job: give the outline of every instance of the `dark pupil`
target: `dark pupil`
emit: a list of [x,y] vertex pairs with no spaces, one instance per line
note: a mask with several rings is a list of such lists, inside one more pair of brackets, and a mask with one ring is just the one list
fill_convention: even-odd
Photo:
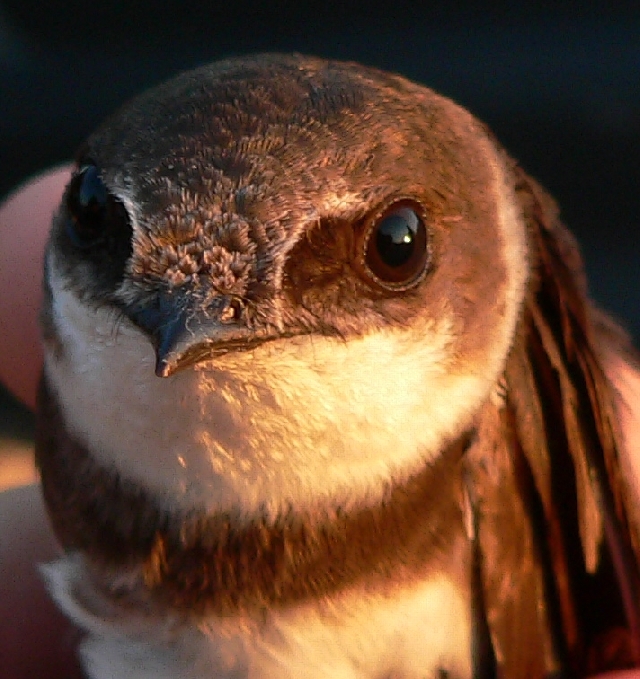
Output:
[[402,208],[386,217],[378,226],[376,233],[376,246],[380,257],[385,264],[392,268],[400,267],[408,262],[414,251],[416,235],[419,227],[419,219],[415,212],[408,208]]

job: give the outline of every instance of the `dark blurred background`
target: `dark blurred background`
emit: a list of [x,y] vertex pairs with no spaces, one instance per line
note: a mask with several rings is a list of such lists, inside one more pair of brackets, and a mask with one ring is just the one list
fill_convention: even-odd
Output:
[[[513,156],[559,200],[566,221],[582,243],[594,297],[619,317],[638,339],[640,331],[640,1],[616,3],[556,1],[547,3],[462,1],[357,3],[230,0],[224,3],[138,0],[134,2],[71,0],[0,0],[0,196],[34,172],[70,158],[81,141],[103,118],[127,98],[181,70],[222,57],[256,51],[296,51],[360,62],[400,72],[453,98],[488,123]],[[4,393],[0,397],[0,427],[14,437],[29,438],[33,420]]]

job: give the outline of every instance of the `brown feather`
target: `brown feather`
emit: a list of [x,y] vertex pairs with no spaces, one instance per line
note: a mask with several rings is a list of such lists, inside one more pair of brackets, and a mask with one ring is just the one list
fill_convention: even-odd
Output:
[[[530,472],[543,511],[542,538],[550,548],[552,575],[571,667],[579,672],[609,669],[604,658],[608,650],[599,641],[606,637],[625,647],[623,660],[617,660],[615,668],[640,662],[640,633],[638,609],[638,565],[631,546],[638,543],[628,518],[630,499],[621,479],[613,393],[599,358],[592,320],[594,316],[586,295],[584,276],[576,244],[559,220],[555,205],[537,184],[516,167],[517,189],[529,231],[532,275],[519,328],[506,369],[507,400],[506,409],[513,419],[514,465],[518,466],[518,450]],[[588,649],[590,668],[581,661]],[[623,625],[627,633],[614,632]],[[606,611],[602,600],[612,605]],[[619,614],[624,604],[625,617]]]
[[466,454],[466,476],[472,506],[477,516],[477,539],[480,546],[485,594],[486,615],[500,676],[516,679],[545,676],[562,668],[562,655],[554,639],[549,618],[542,560],[536,554],[536,535],[533,529],[531,494],[536,492],[531,473],[526,466],[526,459],[513,450],[517,439],[504,415],[503,407],[490,401],[484,407],[477,423],[477,436]]

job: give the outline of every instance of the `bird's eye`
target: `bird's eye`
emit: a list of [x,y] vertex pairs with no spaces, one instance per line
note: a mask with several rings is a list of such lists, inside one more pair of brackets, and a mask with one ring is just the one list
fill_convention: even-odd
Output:
[[396,291],[407,290],[420,282],[426,272],[429,261],[429,244],[424,212],[420,206],[412,201],[405,200],[394,203],[365,224],[359,246],[360,267],[365,275],[384,288]]
[[88,248],[104,240],[110,232],[119,230],[128,220],[128,215],[122,203],[114,195],[110,193],[100,177],[100,171],[93,163],[82,167],[74,174],[67,190],[66,203],[68,216],[66,224],[66,231],[72,243],[79,248]]

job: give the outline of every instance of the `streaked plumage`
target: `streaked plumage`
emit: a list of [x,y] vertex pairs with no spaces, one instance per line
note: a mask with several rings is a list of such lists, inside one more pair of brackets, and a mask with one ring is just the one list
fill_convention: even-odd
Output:
[[548,195],[514,163],[482,125],[457,105],[403,78],[355,65],[306,58],[265,55],[222,62],[180,76],[131,102],[88,139],[54,225],[47,255],[44,327],[46,359],[40,402],[37,455],[52,522],[68,556],[47,568],[54,597],[90,633],[82,649],[90,677],[502,677],[576,676],[640,661],[638,602],[638,515],[619,462],[618,416],[603,365],[605,347],[632,363],[636,360],[624,334],[588,302],[579,253]]

